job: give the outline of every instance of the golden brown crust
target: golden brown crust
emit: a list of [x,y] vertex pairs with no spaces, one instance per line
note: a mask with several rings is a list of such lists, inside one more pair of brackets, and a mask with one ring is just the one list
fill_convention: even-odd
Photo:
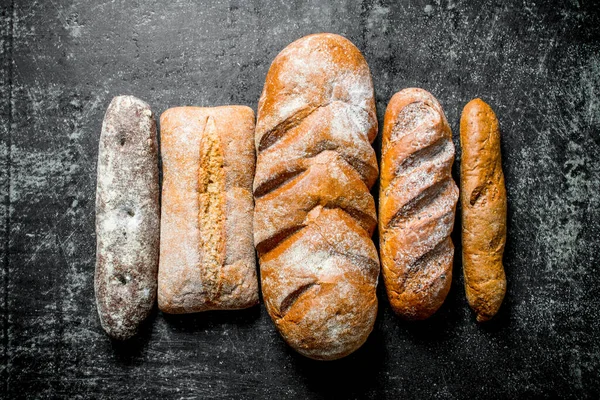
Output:
[[451,285],[454,247],[449,236],[453,228],[458,189],[451,176],[451,169],[454,158],[454,146],[452,142],[452,134],[439,102],[429,93],[419,88],[409,88],[396,93],[389,102],[384,119],[379,208],[380,247],[384,279],[391,306],[398,315],[408,320],[421,320],[429,317],[439,308],[445,299]]
[[370,71],[360,51],[344,37],[331,34],[319,34],[305,37],[289,45],[275,59],[270,68],[259,104],[255,144],[258,152],[257,167],[254,183],[255,202],[254,238],[260,259],[263,296],[268,312],[287,343],[303,355],[317,359],[336,359],[349,354],[362,345],[372,330],[377,310],[376,286],[379,269],[379,260],[371,236],[377,221],[374,201],[369,192],[378,175],[377,161],[371,143],[378,132]]
[[167,110],[161,116],[161,145],[163,164],[163,183],[161,229],[161,246],[158,285],[159,309],[169,313],[186,313],[219,309],[237,309],[249,307],[258,302],[258,285],[252,236],[253,200],[251,190],[255,161],[253,145],[254,113],[249,107],[225,106],[212,108],[180,107]]
[[498,121],[492,109],[480,99],[474,99],[465,106],[460,120],[460,136],[462,153],[461,162],[461,190],[463,266],[467,299],[479,322],[488,320],[496,314],[502,303],[506,289],[506,279],[502,261],[506,238],[506,215],[507,200],[501,161],[500,136]]

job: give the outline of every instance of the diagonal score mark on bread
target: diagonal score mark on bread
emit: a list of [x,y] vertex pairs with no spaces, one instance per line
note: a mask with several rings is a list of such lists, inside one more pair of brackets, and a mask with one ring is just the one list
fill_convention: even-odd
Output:
[[[336,151],[359,175],[361,180],[369,187],[373,185],[378,176],[377,162],[369,138],[354,117],[354,111],[348,111],[351,107],[345,102],[333,102],[326,108],[320,108],[321,112],[312,113],[289,130],[287,134],[271,147],[259,152],[259,157],[270,160],[268,164],[262,165],[257,174],[254,185],[255,196],[260,197],[277,187],[273,182],[282,182],[287,177],[305,170],[314,163],[312,159],[327,150]],[[362,120],[369,121],[365,116]]]
[[354,169],[335,151],[326,151],[319,154],[305,172],[256,200],[256,213],[267,213],[271,210],[280,210],[281,217],[276,220],[262,218],[255,220],[255,240],[260,253],[264,241],[271,241],[271,249],[278,243],[272,243],[273,237],[280,236],[279,243],[287,238],[279,235],[281,231],[289,231],[292,227],[304,224],[306,217],[311,210],[318,206],[329,207],[338,207],[356,219],[361,228],[371,235],[376,225],[375,205],[373,199],[368,190]]
[[[285,136],[289,132],[293,129],[303,124],[311,114],[318,112],[329,107],[334,106],[338,103],[346,104],[348,107],[353,108],[352,104],[346,101],[337,99],[331,99],[328,103],[311,108],[309,107],[302,108],[293,113],[279,123],[267,132],[262,135],[258,149],[259,153],[267,149]],[[365,113],[369,118],[369,111],[360,108],[360,112]]]
[[294,303],[304,294],[311,289],[315,288],[318,289],[319,285],[317,282],[309,282],[309,283],[302,285],[287,295],[281,303],[278,311],[276,315],[279,319],[286,315],[289,310]]
[[[327,247],[330,255],[346,258],[359,268],[365,276],[376,277],[379,272],[379,263],[375,254],[365,255],[346,250],[339,244],[333,241],[325,228],[316,216],[320,215],[321,211],[329,212],[344,212],[343,210],[331,208],[327,210],[323,207],[317,207],[311,211],[309,218],[314,219],[311,225],[314,231],[313,234],[321,239],[321,243]],[[276,314],[277,318],[284,318],[294,303],[298,301],[310,289],[319,290],[321,284],[316,280],[303,285],[294,290],[283,299]],[[344,218],[352,218],[348,216]]]
[[451,169],[454,158],[454,148],[451,131],[440,105],[432,95],[422,89],[406,89],[393,96],[386,112],[382,148],[382,172],[380,194],[380,233],[383,274],[391,305],[395,312],[406,319],[423,319],[432,315],[444,301],[450,287],[454,247],[449,237],[453,228],[458,189],[451,176]]
[[[386,225],[386,229],[393,227],[399,227],[405,225],[421,215],[442,199],[450,197],[453,191],[452,184],[448,179],[443,179],[429,186],[417,195],[413,197],[401,206]],[[446,205],[451,208],[451,204]],[[441,209],[447,208],[446,206]]]
[[371,143],[378,132],[370,73],[364,59],[356,47],[343,37],[330,34],[317,34],[300,39],[283,50],[271,65],[259,104],[255,143],[258,155],[254,186],[255,207],[254,230],[255,245],[260,258],[263,295],[268,312],[285,340],[296,350],[309,357],[319,359],[336,359],[353,352],[365,341],[372,328],[377,310],[376,286],[379,269],[378,255],[370,237],[377,223],[375,204],[369,192],[378,175],[377,161]]

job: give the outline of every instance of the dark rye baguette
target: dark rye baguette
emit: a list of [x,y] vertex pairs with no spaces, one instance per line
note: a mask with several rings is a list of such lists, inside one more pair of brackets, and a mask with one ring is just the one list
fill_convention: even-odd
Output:
[[267,310],[279,331],[288,344],[307,357],[325,360],[337,359],[352,353],[364,343],[372,329],[377,311],[376,287],[379,273],[379,259],[371,237],[377,222],[375,205],[369,190],[378,176],[376,156],[371,144],[378,132],[370,71],[360,51],[348,39],[332,34],[317,34],[304,37],[287,46],[275,59],[270,67],[259,103],[255,143],[258,155],[254,187],[255,204],[254,239],[260,260],[262,290]]
[[252,233],[253,204],[252,189],[255,161],[253,144],[254,116],[252,109],[242,106],[224,106],[215,108],[185,107],[170,108],[161,115],[161,145],[163,165],[163,180],[160,261],[158,280],[158,303],[161,310],[168,313],[189,313],[203,311],[247,308],[258,303],[258,283]]
[[97,306],[102,326],[109,335],[117,339],[128,339],[136,333],[140,324],[150,313],[156,298],[159,239],[159,190],[158,149],[156,133],[156,124],[148,104],[132,96],[118,96],[112,100],[105,115],[99,144],[96,201],[96,229],[97,243],[95,277],[95,290]]
[[384,279],[390,304],[397,315],[409,320],[420,320],[430,317],[443,303],[451,286],[454,248],[450,235],[453,227],[459,193],[451,174],[455,151],[450,128],[439,102],[427,91],[416,88],[409,88],[396,93],[389,102],[384,119],[379,208],[380,247]]
[[476,315],[477,321],[483,322],[493,317],[501,306],[506,290],[506,279],[502,261],[506,238],[507,198],[502,167],[500,145],[500,132],[497,118],[490,106],[480,99],[474,99],[465,106],[460,120],[460,136],[462,153],[461,162],[462,247],[463,268],[467,300]]

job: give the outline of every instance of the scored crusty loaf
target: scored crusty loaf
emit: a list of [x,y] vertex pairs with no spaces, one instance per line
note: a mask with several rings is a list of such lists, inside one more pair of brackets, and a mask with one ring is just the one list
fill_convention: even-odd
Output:
[[466,295],[471,308],[475,311],[477,320],[481,322],[488,320],[496,314],[503,300],[506,289],[506,279],[502,261],[506,238],[507,201],[502,167],[500,145],[500,135],[498,121],[491,107],[480,99],[474,99],[465,106],[460,120],[460,136],[462,153],[461,162],[462,247],[463,265]]
[[159,250],[159,188],[158,149],[156,133],[156,124],[148,104],[132,96],[119,96],[112,99],[104,118],[99,144],[96,201],[96,228],[97,244],[94,286],[98,311],[102,327],[111,336],[117,339],[128,339],[136,333],[141,323],[151,311],[156,298],[157,274]]
[[158,294],[159,308],[166,313],[190,313],[208,310],[241,309],[258,303],[258,284],[252,233],[253,204],[252,189],[255,161],[253,144],[254,116],[252,109],[244,106],[224,106],[215,108],[183,107],[172,108],[161,114],[161,148],[163,164],[163,176],[160,261],[158,279]]
[[458,196],[458,189],[450,174],[455,152],[450,128],[439,102],[427,91],[416,88],[409,88],[396,93],[389,102],[385,115],[382,142],[382,152],[379,219],[380,244],[384,281],[392,308],[401,317],[411,320],[421,320],[429,317],[442,305],[451,286],[454,248],[450,235],[453,227]]
[[316,34],[299,39],[284,49],[275,59],[270,67],[259,103],[255,143],[258,153],[254,190],[255,199],[254,240],[260,259],[262,290],[267,310],[279,331],[288,344],[303,355],[316,359],[335,359],[350,354],[364,343],[372,329],[377,311],[376,287],[379,273],[379,259],[371,237],[376,224],[375,203],[369,191],[378,176],[376,156],[371,144],[378,132],[370,71],[360,51],[348,39],[332,34]]

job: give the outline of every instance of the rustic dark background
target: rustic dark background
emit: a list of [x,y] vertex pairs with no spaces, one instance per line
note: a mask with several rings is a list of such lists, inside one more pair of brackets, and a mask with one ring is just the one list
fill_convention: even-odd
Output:
[[[469,0],[357,1],[281,1],[1,0],[0,151],[0,232],[1,269],[0,290],[2,352],[0,393],[7,398],[309,398],[483,398],[538,397],[598,398],[600,394],[600,241],[600,14],[594,1],[473,1]],[[509,236],[505,257],[509,291],[497,320],[485,325],[477,325],[463,295],[460,258],[456,257],[453,287],[445,304],[429,322],[405,323],[393,315],[380,285],[380,314],[368,342],[353,355],[337,362],[314,362],[292,352],[277,334],[263,306],[240,312],[219,312],[173,317],[155,311],[139,337],[127,343],[112,343],[100,327],[94,303],[93,274],[95,256],[94,201],[97,146],[103,114],[113,95],[133,94],[149,102],[157,115],[171,106],[241,104],[255,108],[270,61],[288,44],[303,35],[324,31],[344,34],[362,50],[372,70],[380,122],[391,95],[404,87],[417,86],[431,91],[444,106],[458,147],[458,122],[463,105],[478,95],[491,104],[499,116],[509,205]],[[454,239],[460,255],[459,236],[455,228]]]

